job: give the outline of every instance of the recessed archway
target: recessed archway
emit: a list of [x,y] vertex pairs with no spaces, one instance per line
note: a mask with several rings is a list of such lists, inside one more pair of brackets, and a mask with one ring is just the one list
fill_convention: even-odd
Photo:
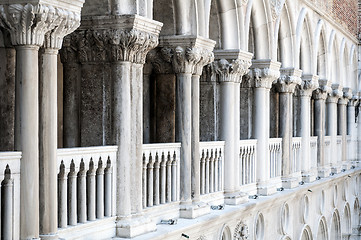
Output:
[[330,240],[340,240],[341,238],[341,232],[340,219],[339,214],[337,208],[332,215],[331,221],[330,234]]

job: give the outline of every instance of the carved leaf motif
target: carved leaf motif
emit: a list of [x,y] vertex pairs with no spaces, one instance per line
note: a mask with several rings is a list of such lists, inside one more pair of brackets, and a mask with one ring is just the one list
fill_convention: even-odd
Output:
[[247,240],[249,237],[249,232],[248,227],[245,223],[244,224],[241,220],[237,225],[235,229],[234,238],[234,239],[239,240]]

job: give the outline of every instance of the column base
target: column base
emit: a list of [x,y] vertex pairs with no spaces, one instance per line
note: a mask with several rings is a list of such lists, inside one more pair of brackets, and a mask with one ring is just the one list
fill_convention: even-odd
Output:
[[342,161],[342,171],[343,169],[347,170],[351,169],[352,163],[348,161],[344,161],[343,163]]
[[330,168],[319,168],[318,171],[318,177],[322,178],[326,178],[330,176],[331,170]]
[[275,185],[273,184],[268,184],[264,183],[266,184],[258,184],[257,189],[258,194],[262,196],[268,196],[276,193],[277,191],[277,189]]
[[245,203],[249,201],[249,195],[243,192],[234,192],[236,193],[231,193],[225,194],[225,200],[224,198],[225,204],[230,205],[237,205]]
[[282,178],[282,187],[286,189],[291,189],[299,186],[299,182],[300,182],[298,178],[290,177],[288,178]]
[[339,164],[331,166],[331,173],[336,174],[340,173],[342,169],[342,166]]
[[302,174],[302,181],[306,183],[310,183],[315,181],[316,179],[316,177],[314,173],[312,172],[309,172]]
[[39,236],[41,240],[53,240],[57,239],[55,240],[59,239],[59,238],[58,234],[50,234],[42,235],[40,234]]
[[189,219],[193,219],[207,214],[210,213],[210,206],[203,202],[197,202],[199,203],[185,204],[180,206],[180,217],[182,218]]
[[157,230],[155,222],[148,219],[143,216],[136,216],[129,218],[121,219],[116,222],[116,233],[117,237],[124,238],[131,238],[147,233],[152,232]]

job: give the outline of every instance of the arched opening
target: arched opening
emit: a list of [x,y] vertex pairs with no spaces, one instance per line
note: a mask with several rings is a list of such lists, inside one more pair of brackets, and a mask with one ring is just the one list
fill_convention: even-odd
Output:
[[300,240],[312,240],[313,238],[312,239],[312,234],[311,229],[307,226],[303,229],[302,234]]
[[326,220],[324,217],[322,217],[319,223],[318,229],[317,232],[317,238],[315,239],[320,240],[327,240],[328,238],[328,234]]
[[259,213],[256,218],[255,225],[255,239],[258,240],[262,240],[264,239],[265,231],[264,233],[265,227],[264,222],[264,218],[262,213]]
[[230,228],[226,225],[223,225],[223,226],[220,232],[219,239],[222,240],[232,240],[232,236]]
[[350,208],[348,203],[346,203],[343,214],[341,230],[342,230],[342,238],[345,239],[349,239],[350,235],[351,237],[352,232],[351,219],[351,215]]
[[341,238],[340,220],[340,218],[337,210],[336,209],[332,216],[331,222],[330,235],[330,240],[340,240]]
[[352,219],[352,233],[355,234],[360,234],[360,230],[359,227],[361,223],[360,207],[358,198],[356,198],[354,203]]

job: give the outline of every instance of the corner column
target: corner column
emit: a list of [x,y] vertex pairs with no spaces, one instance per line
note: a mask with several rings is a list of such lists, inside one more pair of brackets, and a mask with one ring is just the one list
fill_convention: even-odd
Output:
[[310,150],[311,122],[311,117],[310,112],[311,102],[310,102],[313,90],[319,87],[318,80],[318,76],[314,75],[302,75],[302,82],[300,86],[301,90],[300,91],[301,104],[300,119],[301,117],[300,124],[300,137],[302,137],[301,144],[301,164],[300,162],[301,167],[302,181],[307,183],[312,182],[316,179],[315,172],[318,170],[311,167],[317,166],[317,163],[312,163],[311,160]]
[[351,148],[349,152],[348,153],[347,160],[354,166],[355,166],[355,162],[357,159],[357,130],[356,117],[355,113],[357,101],[357,96],[353,95],[353,96],[348,103],[347,110],[348,117],[347,118],[348,123],[347,126],[347,131],[348,133],[351,137]]
[[302,71],[297,69],[289,68],[291,69],[281,69],[281,73],[280,77],[277,81],[276,85],[280,94],[279,96],[280,108],[279,106],[280,131],[280,135],[282,138],[282,186],[288,189],[292,188],[297,187],[301,178],[300,170],[297,165],[302,164],[300,163],[294,164],[292,151],[293,129],[293,116],[292,112],[293,100],[293,94],[296,86],[302,83],[301,77]]
[[220,134],[221,140],[225,141],[224,158],[224,182],[225,202],[226,204],[235,205],[243,203],[248,201],[248,195],[240,190],[241,171],[239,161],[240,148],[239,144],[240,140],[240,84],[242,80],[242,76],[248,72],[251,65],[252,54],[238,50],[220,50],[215,52],[215,56],[216,60],[213,64],[213,68],[217,74],[220,82]]
[[269,172],[270,166],[269,143],[269,138],[270,104],[269,97],[270,99],[270,89],[274,81],[279,78],[280,74],[279,70],[281,64],[270,60],[253,60],[251,68],[251,74],[254,81],[255,91],[255,101],[254,132],[254,137],[258,140],[257,147],[257,172],[258,194],[263,195],[270,195],[276,192],[276,185],[270,181],[270,176]]
[[348,151],[347,136],[347,126],[348,122],[347,117],[347,105],[349,101],[352,97],[352,90],[349,88],[343,88],[343,97],[340,98],[338,102],[338,135],[342,135],[342,156],[340,162],[341,160],[342,169],[349,169],[351,163],[348,160],[348,154],[347,149]]
[[337,105],[339,99],[343,96],[342,87],[338,84],[332,84],[332,90],[329,94],[327,100],[326,98],[327,114],[327,135],[331,136],[331,149],[330,153],[331,159],[330,158],[331,164],[331,172],[334,173],[339,173],[341,170],[341,159],[338,159],[337,144]]

